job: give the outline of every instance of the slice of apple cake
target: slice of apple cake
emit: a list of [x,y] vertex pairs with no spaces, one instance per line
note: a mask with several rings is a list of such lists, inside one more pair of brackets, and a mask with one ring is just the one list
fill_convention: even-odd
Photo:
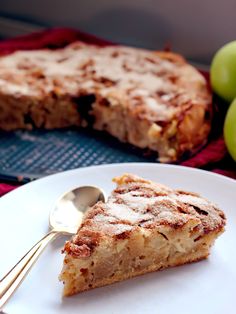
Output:
[[60,278],[64,283],[64,295],[68,296],[86,290],[106,285],[146,273],[203,259],[209,255],[209,250],[217,237],[223,232],[226,219],[224,214],[217,206],[195,193],[172,189],[163,185],[146,180],[132,174],[126,174],[113,180],[118,184],[106,203],[99,202],[90,209],[85,216],[83,222],[75,236],[65,244],[64,250],[66,254]]

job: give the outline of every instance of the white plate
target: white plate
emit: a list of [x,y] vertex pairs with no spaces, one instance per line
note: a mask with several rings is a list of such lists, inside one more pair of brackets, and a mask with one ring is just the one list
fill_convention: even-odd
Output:
[[212,314],[235,313],[236,301],[236,181],[214,174],[199,170],[184,167],[145,163],[130,164],[117,164],[85,168],[64,172],[41,179],[26,185],[8,194],[0,200],[0,245],[1,249],[0,272],[1,276],[15,263],[28,248],[48,230],[48,214],[56,199],[65,191],[73,187],[81,185],[94,184],[99,186],[109,193],[113,187],[111,180],[114,176],[127,172],[135,173],[149,179],[161,182],[172,187],[198,192],[220,206],[225,212],[228,219],[226,231],[216,242],[208,260],[196,263],[149,274],[109,286],[100,288],[65,299],[61,299],[62,285],[58,279],[62,264],[62,256],[59,252],[66,238],[57,240],[48,247],[15,294],[5,307],[5,311],[10,314],[25,314],[78,313],[156,313],[160,314],[179,313],[183,314],[196,313],[208,313]]

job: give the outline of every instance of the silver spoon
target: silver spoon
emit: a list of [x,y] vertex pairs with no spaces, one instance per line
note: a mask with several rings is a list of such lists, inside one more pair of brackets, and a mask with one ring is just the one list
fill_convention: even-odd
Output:
[[90,207],[100,200],[104,202],[105,198],[103,191],[97,187],[91,186],[81,186],[83,187],[76,188],[66,193],[60,197],[56,203],[55,207],[51,212],[49,218],[49,224],[51,231],[46,235],[29,250],[19,261],[0,281],[0,310],[20,284],[49,242],[59,235],[70,235],[75,234],[82,221],[83,213]]

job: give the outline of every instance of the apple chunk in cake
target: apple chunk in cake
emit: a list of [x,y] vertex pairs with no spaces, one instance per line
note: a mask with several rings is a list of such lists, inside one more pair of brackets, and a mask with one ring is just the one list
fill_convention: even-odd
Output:
[[126,174],[113,180],[118,184],[106,203],[99,202],[88,211],[76,235],[65,244],[64,250],[66,254],[60,278],[64,283],[64,295],[68,296],[89,289],[106,285],[146,273],[203,259],[209,255],[209,250],[217,236],[223,232],[226,219],[224,213],[215,205],[197,194],[180,190],[174,190],[163,185],[152,182],[130,174]]

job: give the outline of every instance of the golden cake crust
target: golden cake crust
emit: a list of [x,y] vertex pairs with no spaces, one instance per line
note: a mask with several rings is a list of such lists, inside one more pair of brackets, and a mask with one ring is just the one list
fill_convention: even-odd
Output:
[[192,153],[206,142],[210,128],[211,112],[211,96],[204,78],[195,68],[190,65],[179,55],[168,52],[158,52],[142,49],[119,46],[98,47],[78,42],[61,49],[53,50],[19,51],[0,58],[0,128],[6,130],[13,130],[19,128],[30,129],[34,127],[47,129],[74,126],[84,126],[91,124],[96,130],[104,130],[122,141],[127,142],[143,149],[149,149],[158,152],[160,161],[174,161],[180,158],[186,152]]

